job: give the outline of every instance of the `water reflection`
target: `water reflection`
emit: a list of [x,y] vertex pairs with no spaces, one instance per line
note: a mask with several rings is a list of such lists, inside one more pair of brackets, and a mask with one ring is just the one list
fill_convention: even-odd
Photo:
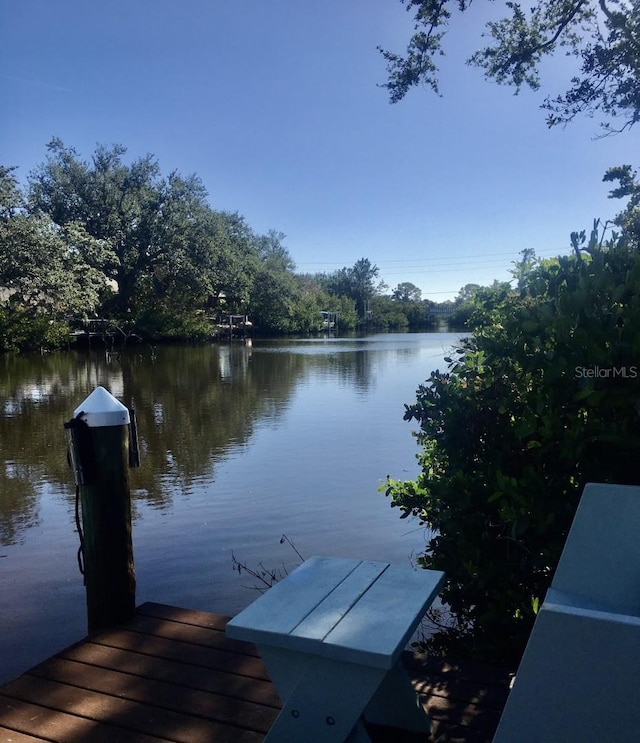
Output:
[[411,478],[417,467],[411,429],[403,420],[404,404],[415,398],[415,390],[448,352],[455,336],[402,334],[361,339],[302,341],[260,341],[196,347],[143,347],[110,354],[98,351],[1,358],[0,365],[0,594],[13,598],[0,612],[0,683],[77,639],[84,633],[84,591],[75,561],[78,541],[74,525],[74,489],[67,461],[63,424],[94,387],[102,384],[137,412],[142,467],[131,471],[138,603],[149,600],[233,615],[255,597],[232,570],[231,551],[250,564],[278,565],[290,557],[278,541],[284,531],[306,555],[321,554],[403,562],[425,543],[421,529],[402,520],[377,489],[385,476]]
[[[309,377],[330,378],[335,385],[353,386],[357,391],[367,391],[375,381],[374,369],[387,344],[350,340],[308,342],[262,342],[190,347],[130,348],[119,352],[89,351],[27,356],[9,356],[2,359],[0,386],[3,404],[0,425],[3,459],[0,471],[0,539],[5,545],[18,541],[23,530],[38,524],[38,500],[42,485],[47,483],[64,498],[72,498],[71,478],[67,463],[62,425],[86,396],[100,384],[124,403],[136,409],[142,466],[131,473],[134,498],[160,509],[169,507],[178,492],[181,496],[214,479],[216,461],[247,443],[258,424],[276,425],[287,409],[296,386]],[[395,354],[418,354],[418,346],[396,347]]]

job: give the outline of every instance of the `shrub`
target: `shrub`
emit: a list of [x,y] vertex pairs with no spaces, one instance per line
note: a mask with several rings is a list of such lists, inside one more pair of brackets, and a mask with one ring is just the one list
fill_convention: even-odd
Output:
[[416,404],[406,406],[405,419],[418,421],[421,473],[414,482],[387,481],[387,493],[404,515],[414,514],[434,532],[420,561],[424,567],[446,571],[447,581],[442,597],[449,610],[448,620],[427,643],[434,651],[517,666],[540,604],[549,585],[584,484],[590,481],[638,484],[640,474],[640,256],[628,242],[617,239],[605,246],[592,242],[585,250],[533,268],[522,294],[511,294],[484,311],[475,335],[460,342],[446,372],[436,371],[418,390]]
[[65,346],[69,338],[70,330],[67,323],[59,320],[52,320],[42,314],[9,308],[2,308],[0,312],[0,352],[40,351],[57,349]]

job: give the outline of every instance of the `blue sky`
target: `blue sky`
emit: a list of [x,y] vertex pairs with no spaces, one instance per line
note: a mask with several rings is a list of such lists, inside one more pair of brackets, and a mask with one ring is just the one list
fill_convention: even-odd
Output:
[[[163,172],[197,173],[205,184],[212,207],[241,213],[257,233],[279,230],[300,272],[333,271],[366,256],[380,268],[380,276],[391,288],[407,280],[422,288],[423,297],[441,301],[454,297],[462,285],[506,278],[521,249],[532,247],[542,257],[568,252],[570,231],[590,228],[594,217],[612,218],[622,205],[607,198],[609,186],[601,181],[607,166],[638,162],[639,130],[598,140],[598,121],[583,119],[563,129],[547,130],[539,105],[545,94],[520,93],[484,81],[482,73],[463,62],[479,43],[487,4],[473,5],[473,12],[453,21],[441,67],[442,98],[415,88],[401,104],[389,105],[384,88],[385,64],[376,46],[402,52],[412,30],[411,18],[398,0],[117,0],[1,0],[0,14],[3,41],[0,51],[0,164],[18,166],[21,179],[46,157],[46,143],[55,135],[88,159],[97,144],[125,144],[131,158],[154,153]],[[562,59],[545,67],[545,91],[559,93],[572,68]],[[487,7],[494,16],[501,10],[498,2]]]

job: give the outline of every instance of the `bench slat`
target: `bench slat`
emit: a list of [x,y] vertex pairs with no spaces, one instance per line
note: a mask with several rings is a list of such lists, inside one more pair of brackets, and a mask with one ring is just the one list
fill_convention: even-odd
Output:
[[313,557],[299,565],[284,581],[277,583],[258,599],[227,623],[227,636],[238,639],[248,639],[253,642],[280,636],[288,636],[295,627],[312,612],[314,608],[356,568],[359,563],[349,559]]
[[292,630],[291,635],[300,638],[322,641],[353,607],[379,578],[389,566],[385,563],[363,561],[304,619]]
[[327,651],[332,647],[340,650],[340,656],[346,661],[361,662],[380,667],[390,668],[398,658],[412,634],[415,627],[435,598],[444,580],[444,573],[438,571],[412,570],[391,564],[352,608],[325,638],[323,644]]
[[391,668],[408,642],[416,625],[435,598],[444,580],[444,574],[438,571],[412,570],[407,567],[375,562],[333,558],[312,557],[227,624],[228,636],[284,649],[383,668]]

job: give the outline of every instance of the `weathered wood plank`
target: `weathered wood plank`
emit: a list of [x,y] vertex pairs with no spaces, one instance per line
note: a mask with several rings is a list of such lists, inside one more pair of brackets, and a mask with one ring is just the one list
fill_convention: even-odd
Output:
[[[142,634],[177,640],[208,648],[215,648],[244,655],[251,655],[259,657],[254,645],[250,643],[226,637],[224,632],[190,624],[182,623],[146,616],[138,616],[126,624],[127,630],[133,632],[138,632]],[[110,631],[100,635],[94,635],[95,639],[101,637]]]
[[24,734],[20,732],[14,731],[4,727],[0,726],[0,743],[41,743],[42,738],[37,738],[31,735]]
[[246,676],[241,676],[208,667],[197,666],[164,658],[157,662],[150,663],[148,655],[87,642],[60,652],[58,657],[103,668],[116,670],[157,680],[169,682],[191,688],[225,695],[276,708],[281,704],[272,682]]
[[491,741],[508,695],[512,674],[505,670],[471,662],[458,663],[420,653],[405,652],[402,660],[415,688],[425,699],[424,706],[434,723],[434,731],[445,730],[453,736],[451,740],[462,740],[471,743],[478,741]]
[[471,709],[470,705],[476,705],[478,712],[479,721],[484,715],[489,716],[492,721],[495,717],[495,713],[500,714],[506,702],[513,674],[505,670],[471,662],[457,663],[419,653],[405,652],[403,656],[403,663],[409,674],[417,691],[428,696],[443,697],[449,700],[452,709],[464,710]]
[[202,667],[221,670],[236,674],[266,680],[270,679],[261,660],[257,657],[238,654],[216,649],[199,646],[175,640],[170,640],[160,637],[148,636],[122,629],[100,635],[91,639],[100,644],[141,653],[147,655],[179,661]]
[[[261,743],[270,718],[274,718],[281,704],[253,645],[235,641],[222,642],[227,617],[151,603],[141,606],[136,632],[123,628],[85,639],[35,668],[20,679],[0,689],[0,743],[150,743],[209,740],[239,743]],[[490,743],[512,678],[508,672],[478,664],[447,661],[417,653],[405,652],[402,659],[415,688],[425,696],[425,705],[434,720],[434,740],[446,740],[452,743]],[[413,743],[415,736],[373,726],[370,732],[374,743]],[[250,712],[248,719],[243,717],[244,699]],[[183,642],[181,628],[193,642]],[[256,730],[246,729],[250,719]],[[141,629],[155,633],[146,636]]]
[[449,725],[456,725],[479,730],[494,730],[498,723],[500,716],[500,711],[485,708],[472,704],[462,704],[457,700],[450,699],[445,696],[435,696],[428,696],[423,705],[430,718],[435,721],[445,722]]
[[227,623],[231,617],[225,615],[213,614],[208,612],[181,608],[154,602],[146,602],[138,607],[137,612],[139,615],[153,617],[181,623],[194,625],[224,632]]
[[[221,743],[259,743],[264,736],[259,733],[176,712],[159,707],[131,701],[127,699],[70,686],[46,679],[25,675],[4,687],[3,692],[5,696],[33,704],[38,704],[46,698],[46,710],[41,706],[41,716],[43,728],[47,726],[49,717],[54,718],[57,711],[147,735],[155,736],[180,743],[208,743],[212,740]],[[120,739],[111,737],[111,741]],[[83,740],[94,740],[90,737]]]
[[166,739],[147,735],[121,727],[66,713],[36,702],[26,701],[1,694],[0,699],[0,739],[2,743],[36,741],[52,741],[68,743],[115,743],[166,743]]
[[165,710],[173,711],[260,732],[267,733],[279,710],[242,700],[150,678],[146,675],[135,675],[54,657],[32,671],[33,675],[55,682],[154,706],[158,706]]
[[0,743],[42,743],[43,739],[39,738],[0,726]]

